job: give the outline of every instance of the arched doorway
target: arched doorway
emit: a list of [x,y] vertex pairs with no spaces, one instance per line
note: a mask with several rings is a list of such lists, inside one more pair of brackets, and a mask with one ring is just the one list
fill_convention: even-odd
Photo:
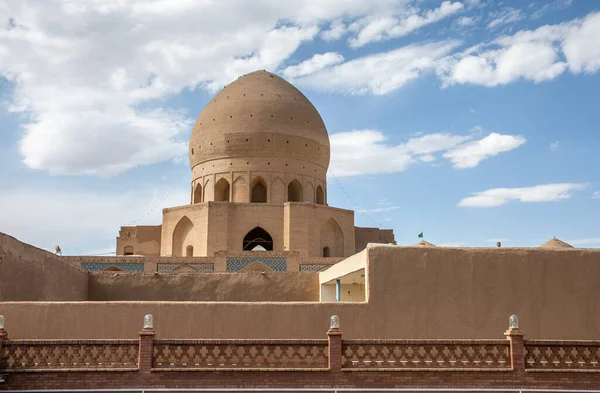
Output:
[[273,251],[273,242],[272,238],[269,233],[260,227],[256,227],[246,234],[243,240],[243,250],[248,251],[254,250],[257,247],[261,247],[268,251]]
[[187,246],[193,243],[193,231],[194,225],[188,217],[185,216],[180,219],[173,232],[172,239],[172,256],[179,257],[187,255]]
[[267,203],[267,190],[265,182],[262,178],[258,177],[258,178],[254,179],[251,194],[251,203]]
[[226,179],[222,178],[216,183],[215,188],[215,195],[214,200],[217,201],[229,201],[230,191],[230,185],[229,183]]
[[288,184],[288,201],[293,202],[302,202],[303,200],[303,188],[299,181],[298,180],[294,180]]
[[321,249],[324,255],[327,249],[330,257],[340,257],[344,256],[344,244],[343,233],[338,223],[331,217],[323,226],[321,230],[320,236],[321,240]]
[[193,255],[193,246],[189,245],[186,248],[186,257],[192,257]]

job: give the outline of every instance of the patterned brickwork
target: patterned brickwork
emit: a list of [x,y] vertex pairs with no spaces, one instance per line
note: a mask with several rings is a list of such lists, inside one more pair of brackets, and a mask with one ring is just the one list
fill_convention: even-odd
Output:
[[538,370],[559,371],[563,370],[576,371],[600,371],[600,342],[572,341],[557,341],[553,342],[545,341],[525,341],[525,367],[529,370]]
[[228,272],[237,272],[241,271],[248,266],[252,264],[257,262],[263,264],[269,268],[274,271],[287,271],[287,258],[279,258],[257,257],[226,257],[227,269]]
[[154,368],[161,369],[326,369],[328,365],[328,345],[326,340],[302,341],[226,341],[210,340],[204,341],[186,340],[182,341],[166,340],[157,340],[154,344]]
[[369,340],[344,340],[342,347],[342,369],[510,369],[510,344],[506,341],[446,341],[430,340],[426,341],[410,340],[395,341]]
[[130,272],[144,272],[144,263],[81,263],[81,267],[86,270],[93,272],[106,270],[108,268],[117,268],[123,271]]
[[214,263],[199,263],[193,264],[195,263],[188,264],[166,263],[158,263],[157,266],[157,272],[162,273],[171,273],[179,268],[184,266],[188,266],[195,270],[199,272],[214,272]]
[[138,354],[138,340],[102,341],[50,341],[28,340],[3,341],[2,350],[2,356],[0,356],[0,369],[8,371],[26,371],[61,369],[106,369],[137,368]]
[[302,271],[309,271],[316,272],[323,271],[327,269],[332,266],[334,266],[331,264],[300,264],[299,266],[299,270]]

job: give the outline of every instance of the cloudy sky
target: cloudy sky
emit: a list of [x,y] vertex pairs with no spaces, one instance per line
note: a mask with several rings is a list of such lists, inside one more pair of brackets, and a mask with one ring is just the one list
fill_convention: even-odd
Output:
[[0,145],[0,231],[49,250],[59,243],[67,255],[113,252],[119,225],[160,224],[162,208],[189,203],[190,170],[187,161],[187,143],[194,119],[217,90],[242,75],[261,68],[276,73],[298,86],[318,108],[329,130],[332,146],[332,162],[328,177],[329,205],[357,210],[356,225],[394,228],[398,244],[413,244],[422,230],[426,240],[438,245],[491,246],[499,239],[507,246],[536,246],[555,236],[580,247],[600,247],[600,2],[595,0],[457,1],[421,0],[0,0]]

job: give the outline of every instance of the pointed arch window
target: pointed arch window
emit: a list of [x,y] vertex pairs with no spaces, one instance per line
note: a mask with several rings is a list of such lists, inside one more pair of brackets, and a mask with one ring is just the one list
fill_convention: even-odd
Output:
[[243,240],[243,250],[248,251],[254,250],[260,246],[266,251],[273,251],[273,241],[271,235],[267,231],[260,227],[256,227],[247,233]]

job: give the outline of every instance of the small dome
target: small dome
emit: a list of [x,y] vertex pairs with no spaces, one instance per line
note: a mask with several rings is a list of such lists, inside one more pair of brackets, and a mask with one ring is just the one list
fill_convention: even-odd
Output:
[[323,120],[314,106],[297,88],[278,76],[265,71],[257,71],[239,78],[219,92],[206,106],[200,114],[191,133],[189,152],[190,164],[192,168],[200,163],[215,159],[231,157],[276,157],[301,161],[317,165],[327,171],[330,159],[330,148],[328,135]]
[[574,248],[574,247],[567,243],[556,238],[554,238],[541,245],[540,248],[557,249],[563,249]]
[[435,245],[424,240],[422,240],[412,246],[416,247],[437,247]]

